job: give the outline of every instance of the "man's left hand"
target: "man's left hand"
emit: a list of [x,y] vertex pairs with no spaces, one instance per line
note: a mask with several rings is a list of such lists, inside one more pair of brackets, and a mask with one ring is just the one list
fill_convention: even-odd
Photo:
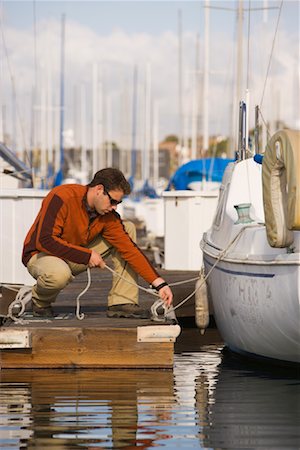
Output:
[[169,286],[164,286],[164,287],[160,289],[158,293],[161,299],[165,302],[167,306],[171,306],[173,299],[173,294]]

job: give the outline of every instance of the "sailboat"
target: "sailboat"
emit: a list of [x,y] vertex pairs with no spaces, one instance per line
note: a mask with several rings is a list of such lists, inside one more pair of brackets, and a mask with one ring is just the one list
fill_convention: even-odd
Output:
[[213,305],[214,315],[218,329],[228,347],[235,352],[249,356],[282,363],[300,363],[300,161],[300,131],[280,130],[269,140],[264,155],[258,155],[229,164],[223,177],[218,205],[212,226],[203,236],[201,243],[209,297]]

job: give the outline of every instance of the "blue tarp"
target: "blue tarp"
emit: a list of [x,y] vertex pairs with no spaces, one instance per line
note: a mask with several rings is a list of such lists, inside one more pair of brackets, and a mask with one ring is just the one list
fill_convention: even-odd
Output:
[[179,190],[187,190],[189,183],[196,181],[201,181],[204,179],[210,181],[221,182],[226,167],[229,163],[234,161],[234,159],[216,158],[204,158],[202,159],[192,160],[178,168],[171,178],[166,190],[174,189]]

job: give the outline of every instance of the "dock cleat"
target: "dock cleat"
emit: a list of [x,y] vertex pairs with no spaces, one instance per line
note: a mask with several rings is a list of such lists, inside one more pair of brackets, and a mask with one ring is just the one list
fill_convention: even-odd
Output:
[[145,319],[149,319],[150,315],[149,311],[142,308],[139,305],[131,303],[126,303],[128,304],[121,304],[117,305],[109,306],[107,310],[107,317],[112,318],[128,318]]

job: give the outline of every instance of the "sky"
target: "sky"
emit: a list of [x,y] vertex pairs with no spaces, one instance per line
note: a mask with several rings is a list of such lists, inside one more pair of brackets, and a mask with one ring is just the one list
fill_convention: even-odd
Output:
[[[59,124],[60,83],[61,27],[62,15],[65,15],[65,47],[64,126],[71,143],[91,146],[95,140],[113,140],[123,147],[132,147],[134,138],[136,147],[143,147],[154,129],[161,139],[170,134],[180,134],[187,141],[195,129],[202,135],[204,105],[203,84],[204,74],[204,1],[24,1],[2,0],[0,4],[1,18],[0,54],[1,60],[0,101],[2,105],[2,132],[19,137],[16,146],[33,140],[40,145],[42,141],[57,144]],[[247,86],[250,93],[249,113],[251,126],[254,122],[254,106],[260,104],[265,121],[283,120],[290,127],[300,127],[299,112],[299,1],[283,0],[276,39],[274,39],[281,0],[243,0],[243,71],[242,94],[244,98]],[[235,125],[232,121],[233,109],[238,101],[235,97],[237,40],[236,13],[237,1],[207,1],[209,7],[209,55],[208,134],[230,135]],[[181,26],[182,117],[179,113],[179,56],[179,22]],[[34,116],[35,133],[32,138],[32,122]],[[271,8],[267,11],[259,10],[264,6]],[[269,58],[274,43],[272,62]]]

